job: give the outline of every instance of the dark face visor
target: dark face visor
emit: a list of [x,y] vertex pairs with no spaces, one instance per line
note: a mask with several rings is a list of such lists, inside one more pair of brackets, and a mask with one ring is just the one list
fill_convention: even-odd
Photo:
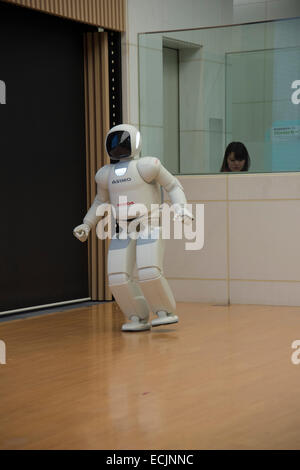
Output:
[[130,135],[127,131],[115,131],[108,135],[106,145],[107,152],[111,158],[117,160],[128,157],[132,154],[131,146]]

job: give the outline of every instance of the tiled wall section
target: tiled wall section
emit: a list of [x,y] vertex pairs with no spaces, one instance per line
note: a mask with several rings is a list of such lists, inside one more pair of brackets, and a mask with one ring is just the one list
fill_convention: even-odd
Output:
[[174,291],[177,300],[208,302],[217,304],[232,303],[287,305],[300,305],[300,175],[291,173],[280,174],[196,176],[187,176],[179,177],[189,201],[192,205],[195,214],[195,203],[205,204],[205,240],[203,249],[199,251],[185,251],[185,241],[172,240],[166,243],[165,272]]
[[204,204],[204,246],[201,250],[189,251],[185,249],[186,240],[171,240],[167,242],[164,262],[166,274],[177,300],[209,302],[223,304],[228,302],[229,289],[228,276],[228,258],[227,254],[228,236],[227,182],[227,175],[215,176],[183,176],[179,178],[184,188],[188,201],[192,206],[192,211],[196,216],[196,204]]

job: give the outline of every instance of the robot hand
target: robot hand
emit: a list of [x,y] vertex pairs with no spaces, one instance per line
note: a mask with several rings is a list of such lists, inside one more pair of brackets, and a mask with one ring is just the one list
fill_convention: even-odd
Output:
[[74,228],[73,232],[74,236],[80,240],[81,242],[85,242],[87,240],[90,230],[90,226],[86,224],[82,224]]
[[187,210],[185,206],[177,205],[176,204],[175,211],[174,221],[181,221],[182,223],[190,225],[192,222],[192,221],[194,218],[193,214],[189,211]]

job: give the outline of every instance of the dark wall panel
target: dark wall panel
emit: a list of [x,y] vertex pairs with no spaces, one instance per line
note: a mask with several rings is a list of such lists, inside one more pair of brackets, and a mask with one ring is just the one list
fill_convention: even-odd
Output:
[[73,227],[81,222],[86,210],[86,192],[83,51],[83,36],[86,26],[0,2],[0,79],[6,83],[6,105],[0,105],[0,205],[1,213],[0,226],[0,311],[80,298],[88,297],[88,270],[87,247],[72,236]]

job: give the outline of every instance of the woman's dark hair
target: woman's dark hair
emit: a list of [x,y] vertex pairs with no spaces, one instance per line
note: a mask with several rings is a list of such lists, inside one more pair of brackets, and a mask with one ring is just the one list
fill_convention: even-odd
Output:
[[232,171],[229,168],[227,159],[230,154],[234,152],[235,159],[240,161],[245,160],[244,168],[240,171],[247,171],[250,167],[250,158],[247,150],[244,144],[240,142],[231,142],[226,148],[224,157],[221,169],[220,171],[223,172],[228,172]]

